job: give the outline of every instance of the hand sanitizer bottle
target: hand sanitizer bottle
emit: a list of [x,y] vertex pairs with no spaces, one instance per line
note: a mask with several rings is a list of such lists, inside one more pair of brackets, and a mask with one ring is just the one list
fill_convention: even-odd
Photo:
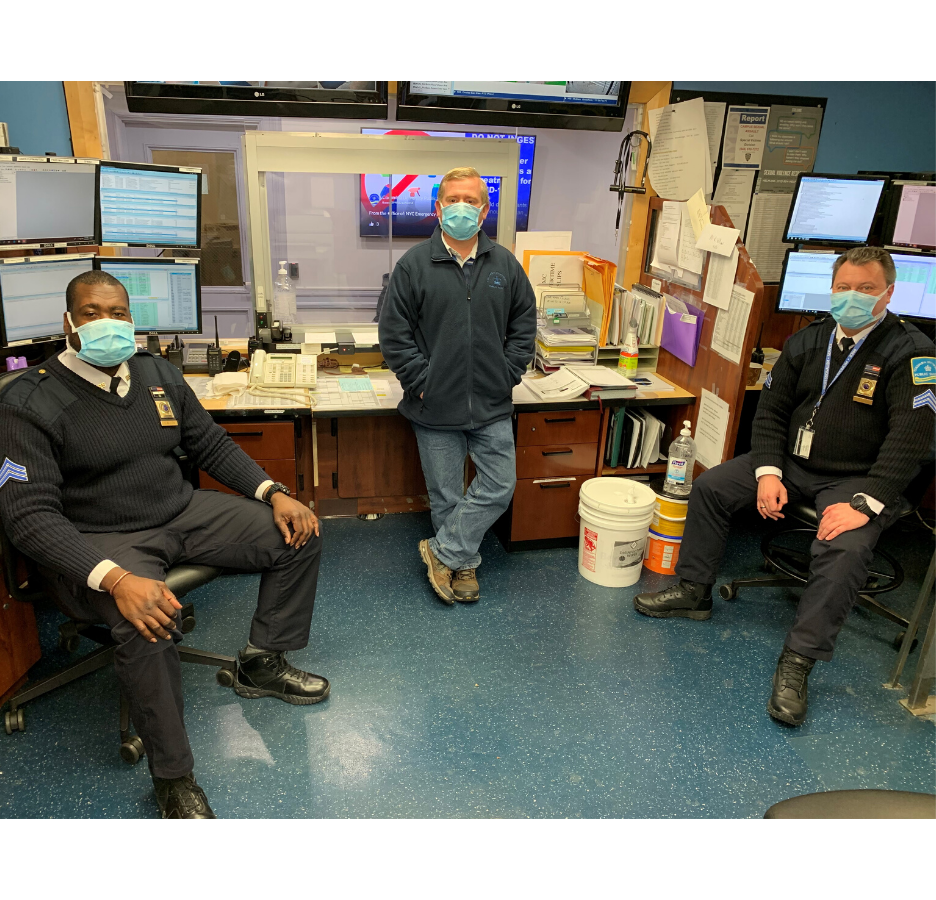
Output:
[[286,269],[286,261],[280,261],[278,274],[274,287],[274,302],[273,306],[274,318],[279,320],[284,325],[291,325],[296,323],[296,294]]
[[690,421],[685,419],[684,426],[677,438],[671,443],[664,487],[664,491],[674,496],[684,497],[690,493],[696,452],[695,444],[691,436]]
[[632,318],[629,324],[627,333],[619,355],[618,368],[619,372],[629,378],[635,376],[637,372],[639,349],[637,337],[637,324],[636,320]]

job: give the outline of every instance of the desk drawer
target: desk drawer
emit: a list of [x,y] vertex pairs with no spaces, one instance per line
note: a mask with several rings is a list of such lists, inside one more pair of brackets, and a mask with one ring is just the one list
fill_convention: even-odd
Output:
[[532,413],[518,413],[517,436],[517,447],[557,444],[584,444],[598,441],[600,424],[600,412],[596,410],[571,410],[567,411]]
[[560,481],[545,481],[537,479],[526,479],[518,480],[513,500],[510,538],[515,541],[541,540],[576,536],[579,532],[577,514],[580,486],[589,476],[568,478]]
[[[295,498],[297,490],[296,464],[294,459],[276,459],[272,460],[256,460],[257,464],[266,472],[271,480],[285,484],[289,488],[291,497]],[[199,485],[201,489],[215,490],[232,494],[237,493],[209,476],[202,470],[199,474]]]
[[294,426],[292,422],[274,422],[234,423],[226,422],[220,424],[233,440],[254,460],[272,460],[295,459],[295,447]]
[[517,447],[516,451],[518,479],[554,476],[581,475],[593,476],[596,468],[597,454],[597,442],[588,444],[557,444]]

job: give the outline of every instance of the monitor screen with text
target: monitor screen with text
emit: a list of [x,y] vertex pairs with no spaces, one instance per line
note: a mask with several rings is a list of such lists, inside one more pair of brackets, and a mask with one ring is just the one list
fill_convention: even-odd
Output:
[[99,268],[117,278],[125,287],[129,296],[131,313],[136,332],[187,333],[200,333],[200,297],[197,264],[170,260],[123,260],[100,257],[98,261]]
[[784,240],[789,243],[827,242],[848,243],[865,243],[868,239],[884,186],[887,182],[886,178],[853,178],[818,175],[802,175],[795,194]]

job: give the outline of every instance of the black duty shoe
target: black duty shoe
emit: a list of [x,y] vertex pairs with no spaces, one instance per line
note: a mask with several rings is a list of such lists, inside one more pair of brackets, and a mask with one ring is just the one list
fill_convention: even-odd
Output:
[[203,790],[197,783],[192,772],[188,775],[173,779],[164,779],[153,777],[155,795],[163,819],[217,819],[210,807]]
[[274,697],[295,705],[307,705],[319,702],[328,696],[330,689],[329,681],[323,677],[297,669],[287,662],[285,652],[270,652],[255,656],[245,661],[238,656],[236,674],[233,689],[239,696],[250,699]]
[[683,617],[695,620],[708,620],[712,613],[712,596],[711,585],[705,585],[681,579],[679,582],[660,592],[639,594],[634,597],[633,602],[635,610],[647,616],[664,618],[669,617]]
[[767,712],[775,719],[794,726],[802,724],[806,717],[808,700],[808,677],[815,663],[814,659],[801,656],[784,645],[774,676],[772,693],[767,705]]

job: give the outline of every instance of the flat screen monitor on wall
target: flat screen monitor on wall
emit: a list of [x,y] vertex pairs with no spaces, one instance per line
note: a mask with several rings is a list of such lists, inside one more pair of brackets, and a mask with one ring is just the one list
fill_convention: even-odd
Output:
[[129,81],[124,83],[129,112],[170,113],[206,115],[332,118],[386,119],[388,112],[388,83],[384,81]]
[[889,179],[881,176],[831,175],[824,174],[801,173],[797,179],[783,240],[788,243],[815,243],[838,245],[867,243],[883,191]]
[[63,319],[66,308],[65,294],[68,283],[76,276],[93,269],[93,253],[52,257],[39,256],[1,260],[0,265],[0,328],[3,348],[60,339],[64,337]]
[[883,232],[883,242],[889,246],[918,250],[936,250],[936,182],[923,183],[897,182],[892,184],[888,211],[885,216]]
[[[388,233],[388,225],[391,188],[393,197],[393,237],[429,237],[437,224],[435,205],[439,184],[445,172],[429,175],[393,175],[369,174],[360,176],[360,236],[365,237],[385,237]],[[520,148],[518,181],[516,231],[524,231],[528,229],[536,139],[535,135],[517,135],[489,132],[460,132],[371,129],[363,128],[362,134],[383,134],[437,137],[500,138],[516,139]],[[481,228],[491,238],[496,238],[500,182],[500,177],[483,177],[488,189],[491,208]]]
[[624,124],[631,82],[613,81],[553,81],[537,82],[515,81],[488,82],[476,81],[399,81],[398,85],[396,118],[401,121],[442,122],[513,127],[534,127],[610,131],[621,131]]
[[[787,252],[778,289],[777,312],[803,314],[829,313],[831,306],[832,271],[837,253],[790,249]],[[897,272],[894,293],[887,307],[892,313],[912,319],[936,320],[936,255],[915,253],[911,254],[891,253]]]
[[177,248],[200,248],[201,201],[201,170],[196,168],[163,166],[107,161],[102,161],[99,173],[99,225],[102,244],[136,247]]
[[97,241],[95,226],[95,184],[97,165],[52,157],[32,157],[0,156],[0,250],[12,250],[95,245]]
[[112,275],[122,283],[128,292],[132,317],[136,332],[155,332],[169,334],[201,333],[202,319],[199,270],[196,259],[137,259],[98,257],[95,267]]

